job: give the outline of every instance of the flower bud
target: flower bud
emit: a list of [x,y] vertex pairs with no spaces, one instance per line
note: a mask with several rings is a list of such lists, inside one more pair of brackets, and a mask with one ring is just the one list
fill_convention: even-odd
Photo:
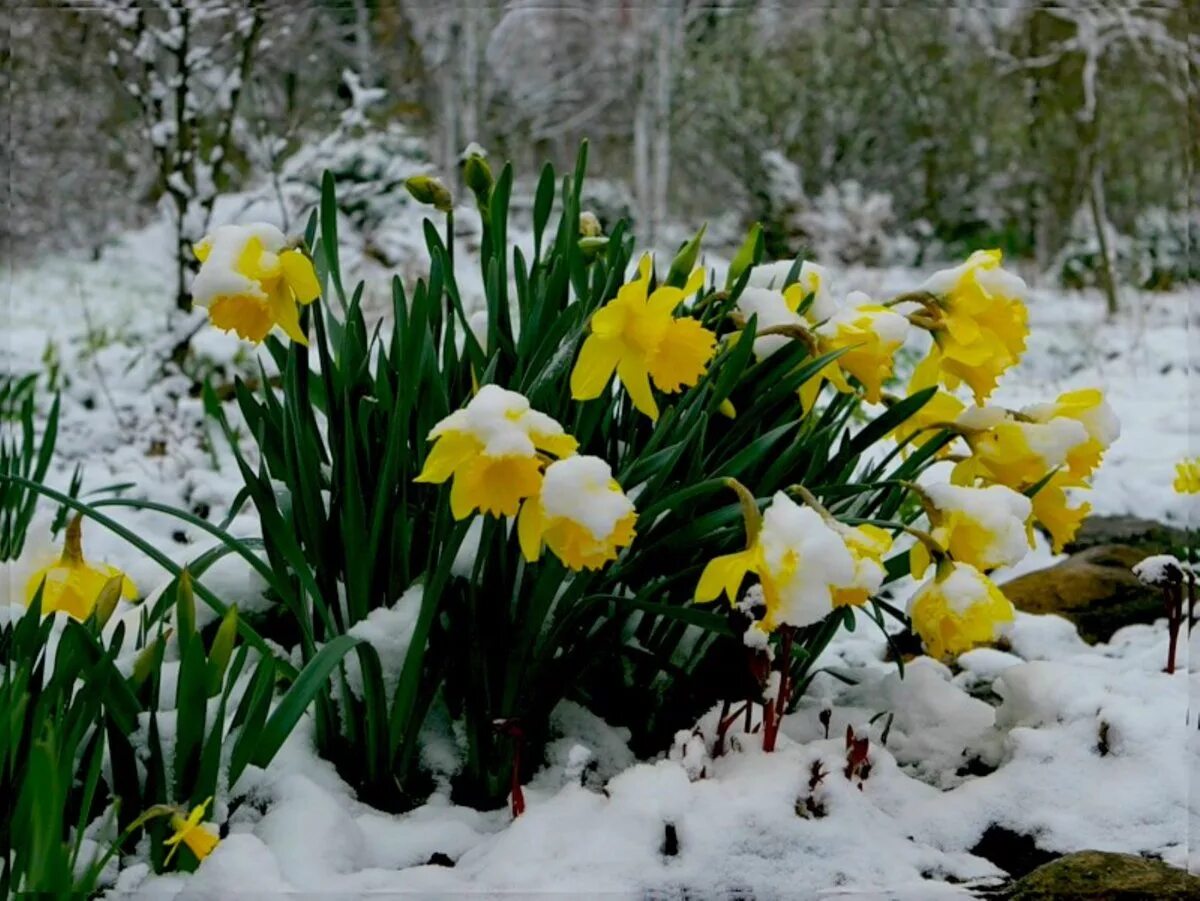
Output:
[[593,259],[596,255],[603,251],[609,241],[608,237],[602,236],[590,236],[579,239],[579,247],[584,256],[589,260]]
[[689,276],[695,267],[699,254],[700,243],[705,233],[707,224],[701,226],[696,235],[682,246],[672,262],[666,279],[665,284],[674,287],[683,287],[687,282]]
[[463,160],[463,182],[475,195],[481,208],[485,206],[490,198],[494,178],[486,159],[485,153],[479,145],[473,144],[468,147]]
[[599,220],[593,212],[589,211],[584,211],[580,213],[579,222],[579,232],[581,236],[588,238],[598,237],[602,235],[602,228]]
[[453,199],[451,193],[438,178],[426,175],[417,175],[406,179],[405,186],[412,197],[422,204],[431,205],[441,212],[450,212],[453,207]]

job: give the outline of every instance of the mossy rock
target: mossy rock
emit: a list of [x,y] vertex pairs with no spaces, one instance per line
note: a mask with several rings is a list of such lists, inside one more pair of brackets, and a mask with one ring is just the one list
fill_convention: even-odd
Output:
[[1063,548],[1070,554],[1105,545],[1123,545],[1135,548],[1143,552],[1143,556],[1166,553],[1176,553],[1186,546],[1188,538],[1187,533],[1182,529],[1152,520],[1129,516],[1091,516],[1086,519],[1073,540]]
[[1159,861],[1134,855],[1096,851],[1082,851],[1067,855],[1035,869],[1016,883],[1008,896],[1013,901],[1041,901],[1045,899],[1074,899],[1078,901],[1113,901],[1131,899],[1200,899],[1200,878]]
[[1073,622],[1084,640],[1090,643],[1107,641],[1121,627],[1139,623],[1151,623],[1165,615],[1161,593],[1143,584],[1132,574],[1132,567],[1153,552],[1143,548],[1120,544],[1094,546],[1073,555],[1057,565],[1023,575],[1003,584],[1003,591],[1020,611],[1037,614],[1057,614]]

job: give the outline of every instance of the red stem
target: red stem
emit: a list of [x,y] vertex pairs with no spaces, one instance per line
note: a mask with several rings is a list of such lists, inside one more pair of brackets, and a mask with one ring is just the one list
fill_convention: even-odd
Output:
[[788,703],[791,656],[794,633],[791,627],[785,625],[782,629],[782,639],[780,653],[780,679],[778,693],[775,699],[764,706],[764,733],[763,748],[765,752],[774,752],[779,728]]
[[523,744],[523,732],[518,729],[513,729],[513,737],[515,744],[511,780],[511,811],[514,819],[522,815],[525,810],[525,800],[520,779],[521,755]]

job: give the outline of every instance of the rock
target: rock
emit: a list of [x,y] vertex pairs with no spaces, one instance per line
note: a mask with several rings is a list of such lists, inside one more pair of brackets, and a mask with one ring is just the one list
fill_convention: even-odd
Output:
[[1200,878],[1156,860],[1148,859],[1134,855],[1095,851],[1082,851],[1067,855],[1037,868],[1015,883],[1008,897],[1014,901],[1037,901],[1053,899],[1075,899],[1079,901],[1107,901],[1114,899],[1181,899],[1200,897]]
[[1075,538],[1063,550],[1071,554],[1097,546],[1115,544],[1131,546],[1143,550],[1145,555],[1174,552],[1187,545],[1187,535],[1184,530],[1151,520],[1128,516],[1091,516],[1085,520]]
[[1141,584],[1130,569],[1152,552],[1144,548],[1121,544],[1104,544],[1090,547],[1051,567],[1026,574],[1003,584],[1003,591],[1020,611],[1038,614],[1058,614],[1075,624],[1082,638],[1090,643],[1106,641],[1121,627],[1138,623],[1151,623],[1165,615],[1162,598],[1157,590]]

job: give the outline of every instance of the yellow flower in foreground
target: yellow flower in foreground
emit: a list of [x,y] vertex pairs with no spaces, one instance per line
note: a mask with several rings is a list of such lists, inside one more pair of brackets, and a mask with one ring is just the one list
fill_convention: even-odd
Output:
[[620,549],[631,544],[635,535],[636,511],[612,475],[610,466],[598,457],[584,455],[570,457],[550,464],[546,469],[539,493],[523,502],[518,520],[518,535],[523,554],[530,563],[540,558],[543,543],[568,567],[575,570],[600,568],[617,557]]
[[[1025,556],[1029,545],[1027,525],[1032,509],[1030,499],[1006,486],[966,487],[949,484],[934,484],[922,487],[932,538],[955,562],[966,563],[982,571],[1016,563]],[[911,572],[914,578],[921,578],[931,561],[929,551],[924,543],[919,542],[910,550]]]
[[883,557],[892,547],[892,537],[886,530],[868,524],[852,527],[838,524],[836,528],[841,535],[854,561],[855,573],[851,585],[847,587],[836,587],[833,592],[834,607],[863,605],[881,586],[884,578]]
[[852,292],[847,298],[847,306],[817,329],[822,352],[845,350],[835,362],[837,366],[854,377],[863,385],[867,402],[879,403],[883,383],[892,376],[895,355],[906,339],[908,331],[908,321],[902,316],[882,306],[870,303],[868,296],[860,292]]
[[522,500],[538,493],[546,460],[537,452],[542,451],[561,458],[575,453],[577,442],[551,417],[531,409],[528,401],[522,394],[486,384],[462,410],[455,411],[435,425],[428,436],[434,445],[416,482],[439,484],[453,478],[450,501],[453,517],[461,520],[477,510],[500,516],[511,516],[517,513]]
[[1051,477],[1032,497],[1032,507],[1033,517],[1049,532],[1054,552],[1058,553],[1062,551],[1065,544],[1072,540],[1091,509],[1090,503],[1084,502],[1074,507],[1070,506],[1066,489],[1071,486],[1072,480],[1067,474],[1060,472]]
[[1093,388],[1068,392],[1061,395],[1052,403],[1029,406],[1022,409],[1023,415],[1038,423],[1047,423],[1059,418],[1077,421],[1084,426],[1088,439],[1073,446],[1068,450],[1065,462],[1070,473],[1078,479],[1088,478],[1099,465],[1105,451],[1120,436],[1120,423],[1115,413],[1106,401],[1101,390]]
[[164,845],[172,848],[166,859],[169,863],[181,844],[186,845],[196,858],[201,861],[209,855],[219,842],[219,837],[202,823],[205,812],[212,799],[211,797],[192,810],[186,819],[178,813],[171,814],[170,825],[174,831],[173,835],[164,840]]
[[704,283],[704,270],[696,269],[682,289],[662,285],[650,293],[651,259],[646,255],[640,263],[637,277],[620,288],[616,298],[595,312],[590,321],[590,335],[585,339],[570,379],[572,397],[577,400],[590,400],[600,396],[615,371],[636,409],[656,420],[658,409],[650,383],[663,392],[673,393],[698,382],[715,351],[716,336],[691,317],[674,318],[673,312],[683,299],[699,290]]
[[[953,424],[965,409],[965,404],[952,394],[939,389],[919,410],[894,429],[890,436],[899,444],[912,436],[910,444],[913,448],[918,448],[939,434],[937,427]],[[914,368],[908,388],[908,397],[939,383],[939,358],[931,353]],[[939,457],[950,453],[950,444],[939,450]]]
[[[972,456],[956,466],[953,481],[958,484],[970,484],[977,478],[1023,490],[1035,484],[1053,471],[1068,464],[1070,457],[1091,440],[1084,425],[1076,419],[1057,417],[1045,422],[1030,422],[1014,419],[1005,411],[996,408],[980,407],[971,409],[958,418],[958,423],[965,431],[965,438],[972,451]],[[1072,474],[1076,484],[1083,484],[1083,479]]]
[[1173,485],[1175,491],[1182,494],[1193,494],[1200,493],[1200,457],[1180,461],[1176,466],[1176,478]]
[[948,563],[941,567],[935,577],[924,584],[910,600],[909,611],[914,631],[921,637],[930,656],[940,658],[961,653],[977,645],[995,639],[997,625],[1014,619],[1014,611],[1011,603],[993,582],[968,563]]
[[971,388],[978,403],[983,403],[994,388],[1000,375],[1018,361],[1025,348],[1028,331],[1028,313],[1021,299],[1026,289],[1023,280],[1001,268],[1002,253],[998,250],[976,251],[960,266],[935,273],[920,289],[937,297],[938,312],[932,331],[938,348],[942,382],[953,391],[963,381]]
[[102,589],[114,577],[121,576],[121,595],[128,599],[136,598],[136,588],[131,580],[118,569],[107,564],[91,565],[84,559],[81,544],[81,518],[76,516],[67,525],[63,552],[55,563],[37,570],[27,582],[25,593],[26,605],[31,604],[39,588],[44,584],[41,600],[41,608],[44,614],[61,611],[78,620],[85,620],[90,614]]
[[308,344],[299,322],[299,306],[311,303],[319,296],[320,289],[312,262],[300,250],[288,248],[285,236],[271,224],[259,223],[245,226],[229,225],[218,227],[193,248],[201,267],[192,284],[193,303],[208,309],[211,321],[217,328],[234,331],[244,339],[257,343],[262,341],[275,325],[297,343]]
[[[705,566],[695,592],[695,601],[701,603],[713,601],[723,592],[734,605],[742,582],[751,572],[758,576],[767,610],[760,626],[769,633],[780,625],[801,627],[820,621],[834,609],[836,589],[856,588],[857,566],[844,538],[813,508],[800,506],[783,492],[777,492],[763,517],[761,530],[747,550],[713,559]],[[865,543],[873,540],[871,536],[864,536]]]

